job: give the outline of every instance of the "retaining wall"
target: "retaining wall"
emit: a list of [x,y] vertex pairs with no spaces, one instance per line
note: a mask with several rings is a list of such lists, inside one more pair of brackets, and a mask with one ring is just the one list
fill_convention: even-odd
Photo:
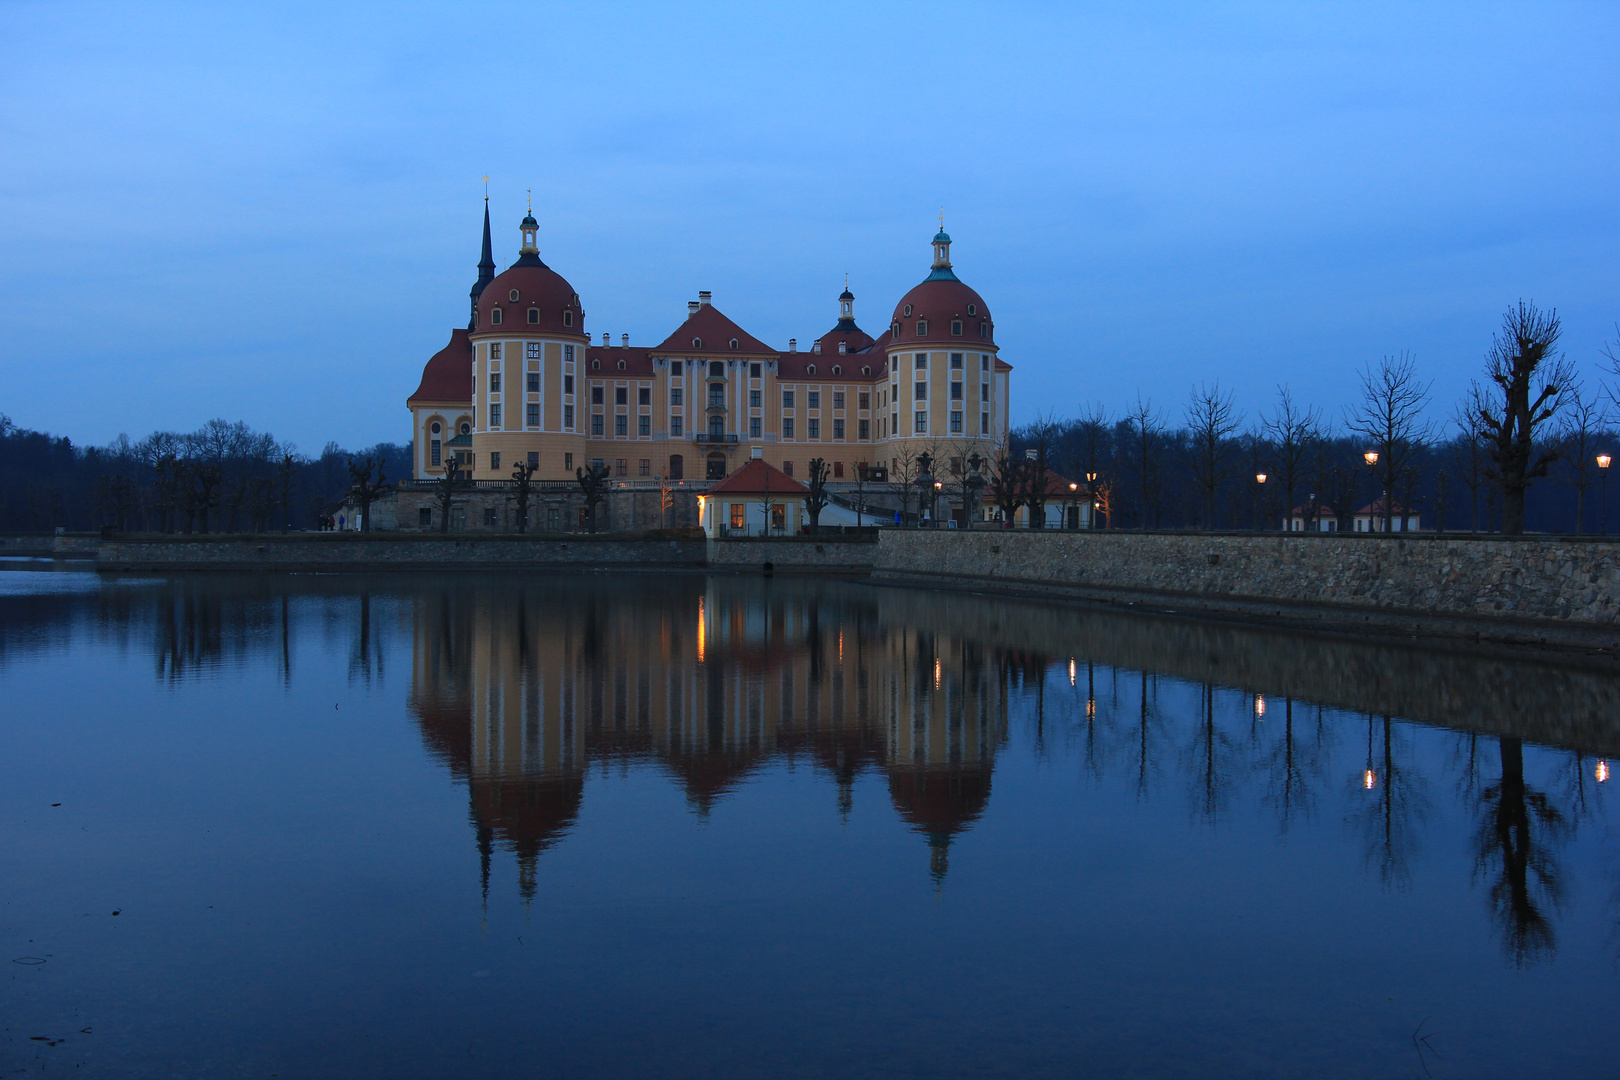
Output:
[[819,573],[865,577],[871,572],[877,549],[877,536],[857,535],[853,536],[800,536],[776,538],[729,538],[712,539],[707,542],[707,561],[710,569],[763,572],[768,563],[772,572],[797,573]]
[[175,537],[117,538],[102,542],[97,555],[98,568],[108,570],[208,570],[239,569],[300,570],[545,568],[703,568],[707,559],[702,535],[684,531],[640,536],[403,534],[369,535],[342,533],[180,539]]

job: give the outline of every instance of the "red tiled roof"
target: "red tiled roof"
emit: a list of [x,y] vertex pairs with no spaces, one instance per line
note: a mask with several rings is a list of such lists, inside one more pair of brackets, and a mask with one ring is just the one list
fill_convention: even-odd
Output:
[[[663,342],[652,351],[660,355],[744,355],[774,357],[775,351],[745,331],[711,304],[703,304],[694,312]],[[737,349],[730,348],[729,341],[737,339]]]
[[[515,264],[495,277],[479,296],[476,333],[539,333],[584,338],[584,314],[578,297],[570,284],[552,269],[537,260],[529,264]],[[503,311],[500,325],[493,324],[492,311],[497,308]],[[532,307],[536,312],[537,323],[528,322],[528,312]],[[564,311],[571,311],[570,325],[564,325]],[[510,298],[515,290],[519,299],[514,302]]]
[[[917,342],[940,348],[955,342],[968,349],[976,343],[985,346],[993,346],[993,326],[987,306],[977,292],[957,279],[928,279],[911,289],[896,306],[891,321],[891,332],[897,322],[899,329],[893,344],[911,345]],[[957,337],[950,334],[950,323],[954,320],[963,321],[963,333]],[[927,335],[921,338],[916,336],[917,320],[927,320]],[[988,337],[980,338],[980,324],[990,326]],[[972,304],[977,314],[969,317],[967,309]],[[909,306],[912,313],[905,314]]]
[[[849,382],[876,381],[884,375],[885,357],[880,353],[870,349],[859,353],[839,355],[835,352],[831,355],[799,352],[778,354],[778,379],[789,380],[841,381]],[[869,373],[862,373],[862,367],[869,368]],[[816,369],[813,374],[808,370],[812,365]],[[834,366],[840,369],[836,374],[833,370]]]
[[[1355,515],[1383,515],[1385,511],[1385,499],[1381,497],[1353,511]],[[1391,509],[1392,516],[1410,516],[1418,512],[1399,502],[1395,502]]]
[[996,358],[995,365],[995,371],[1009,371],[1013,370],[1013,366],[998,357]]
[[420,403],[453,403],[470,405],[472,398],[471,346],[466,329],[453,329],[449,343],[426,362],[418,389],[407,400],[407,407]]
[[[652,361],[653,350],[645,347],[587,347],[585,376],[592,377],[628,376],[651,377],[654,373]],[[619,363],[624,362],[624,368],[620,370]]]
[[765,494],[800,495],[809,495],[809,488],[768,463],[762,459],[751,459],[738,471],[707,490],[706,496],[729,494],[761,495]]

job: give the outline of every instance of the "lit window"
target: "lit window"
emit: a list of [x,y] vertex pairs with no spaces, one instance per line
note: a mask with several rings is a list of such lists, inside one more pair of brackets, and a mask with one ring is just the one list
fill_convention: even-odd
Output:
[[745,504],[739,503],[729,503],[730,517],[730,528],[740,530],[745,528]]

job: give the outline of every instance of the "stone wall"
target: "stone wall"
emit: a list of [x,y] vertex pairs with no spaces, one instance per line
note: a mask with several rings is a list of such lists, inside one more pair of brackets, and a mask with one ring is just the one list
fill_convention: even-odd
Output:
[[[662,509],[659,488],[638,483],[625,487],[613,487],[596,511],[598,530],[605,532],[626,532],[645,529],[687,527],[699,524],[695,490],[685,487],[671,488],[671,506]],[[457,492],[454,507],[457,533],[515,532],[516,516],[511,489],[499,487],[483,487]],[[438,497],[430,487],[413,487],[390,494],[373,505],[373,527],[383,531],[421,532],[438,530],[440,510]],[[575,484],[564,488],[539,488],[531,494],[528,516],[530,530],[536,532],[552,529],[565,532],[580,528],[585,503]],[[422,523],[424,509],[430,524],[424,529]]]
[[877,550],[877,536],[858,535],[802,536],[770,538],[720,538],[707,541],[707,559],[710,569],[764,572],[767,562],[773,573],[822,573],[864,577],[870,573]]
[[363,536],[355,533],[294,534],[286,536],[117,538],[102,542],[97,557],[98,568],[108,570],[210,570],[231,569],[302,570],[550,568],[554,567],[651,569],[702,568],[707,558],[702,535],[672,530],[665,534],[632,536],[546,535],[391,534]]
[[873,577],[883,581],[958,585],[1279,620],[1404,629],[1414,632],[1610,647],[1620,643],[1620,543],[1588,539],[1452,537],[1430,534],[1404,538],[1347,534],[1247,534],[886,530],[881,537]]

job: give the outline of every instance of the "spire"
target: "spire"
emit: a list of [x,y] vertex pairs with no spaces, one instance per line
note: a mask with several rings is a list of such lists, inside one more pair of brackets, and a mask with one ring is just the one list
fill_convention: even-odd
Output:
[[538,228],[538,224],[532,213],[532,190],[528,209],[520,224],[522,239],[519,258],[513,265],[518,266],[542,266],[546,265],[539,259],[536,237]]
[[943,208],[941,208],[939,231],[933,239],[933,256],[932,271],[927,280],[957,280],[951,266],[949,251],[951,239],[944,229],[943,222]]
[[493,260],[487,190],[486,189],[484,215],[481,259],[478,265],[479,273],[477,280],[470,292],[471,304],[471,315],[468,330],[476,330],[477,307],[482,291],[494,277],[495,265]]
[[845,287],[839,298],[839,319],[836,329],[844,331],[857,330],[853,314],[853,306],[854,296],[848,288],[848,275],[845,274]]

